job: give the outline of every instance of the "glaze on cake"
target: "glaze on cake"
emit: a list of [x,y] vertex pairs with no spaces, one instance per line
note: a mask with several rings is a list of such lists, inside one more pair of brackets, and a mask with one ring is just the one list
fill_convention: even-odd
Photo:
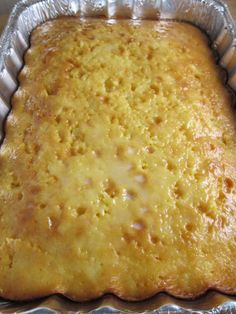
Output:
[[184,23],[157,21],[134,22],[126,21],[85,20],[63,17],[45,23],[34,30],[31,37],[31,46],[25,56],[25,65],[19,76],[19,87],[12,100],[12,111],[6,122],[6,136],[0,152],[0,296],[15,300],[23,300],[59,292],[75,300],[89,300],[108,292],[113,293],[126,300],[141,300],[162,291],[185,298],[195,297],[211,287],[227,293],[236,293],[236,129],[231,95],[225,87],[223,79],[205,35],[195,27]]

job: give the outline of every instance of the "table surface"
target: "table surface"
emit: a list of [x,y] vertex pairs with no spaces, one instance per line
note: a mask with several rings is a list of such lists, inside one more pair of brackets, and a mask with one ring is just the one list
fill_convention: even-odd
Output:
[[[234,19],[236,20],[236,0],[225,0],[223,1],[227,4]],[[6,23],[8,17],[9,16],[5,14],[3,15],[0,14],[0,32],[2,31]],[[16,0],[15,2],[17,2]]]

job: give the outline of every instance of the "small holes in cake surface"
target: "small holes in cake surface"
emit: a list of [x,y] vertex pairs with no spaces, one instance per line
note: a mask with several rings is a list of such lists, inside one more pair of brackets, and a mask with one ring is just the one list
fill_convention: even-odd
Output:
[[167,169],[171,172],[172,172],[176,170],[176,166],[174,162],[170,160],[167,160]]
[[146,153],[153,154],[155,151],[154,147],[150,146],[146,146],[145,148],[144,146],[144,150]]
[[99,96],[99,99],[102,103],[106,105],[109,104],[110,100],[111,99],[107,96]]
[[190,235],[189,231],[187,231],[184,227],[183,231],[182,229],[180,235],[182,240],[185,242],[187,242],[191,240],[191,233]]
[[159,116],[156,116],[154,119],[155,124],[158,125],[164,120]]
[[136,192],[130,189],[124,189],[122,194],[124,202],[125,201],[130,201],[134,200],[137,196]]
[[154,258],[157,262],[161,262],[163,260],[161,256],[157,255],[153,256]]
[[77,216],[81,216],[85,214],[87,210],[87,208],[85,207],[80,207],[76,208],[76,210]]
[[104,83],[106,92],[112,92],[114,90],[115,86],[115,82],[110,78],[109,78],[107,79],[106,79]]
[[148,164],[145,160],[144,162],[143,160],[141,168],[144,170],[148,169]]
[[13,182],[11,184],[11,188],[13,189],[21,187],[20,186],[20,184],[16,178],[13,178]]
[[219,225],[221,229],[223,229],[228,225],[228,221],[226,217],[222,215],[221,214],[218,218],[218,225]]
[[201,78],[202,77],[198,74],[194,74],[194,76],[196,80],[200,80]]
[[183,188],[181,186],[180,182],[177,181],[174,187],[174,194],[177,199],[182,198],[183,198],[184,194]]
[[119,190],[117,184],[112,179],[108,179],[105,183],[105,192],[112,198],[117,197],[119,194]]
[[92,155],[97,158],[100,158],[102,155],[101,151],[97,149],[93,150],[92,151]]
[[211,223],[209,223],[207,227],[207,230],[208,234],[212,234],[214,230],[214,225]]
[[137,87],[137,85],[133,83],[131,83],[131,91],[135,91]]
[[218,196],[218,200],[221,202],[222,202],[226,200],[226,196],[224,192],[222,191],[220,191]]
[[111,215],[111,209],[110,208],[106,208],[105,210],[104,208],[104,215]]
[[209,209],[207,203],[205,203],[201,202],[198,206],[198,210],[199,210],[203,213],[207,213]]
[[148,128],[148,130],[150,134],[151,137],[156,137],[156,136],[158,133],[158,128],[156,124],[157,123],[151,123]]
[[119,145],[116,149],[116,154],[117,158],[122,159],[124,158],[125,154],[125,149],[123,145]]
[[154,56],[153,52],[151,50],[147,55],[147,59],[150,60],[152,60]]
[[192,223],[187,223],[185,226],[186,231],[191,232],[193,232],[195,227]]
[[79,148],[78,146],[77,152],[78,154],[83,155],[85,154],[86,150],[86,148],[82,146],[80,146]]
[[21,192],[19,192],[17,196],[18,201],[21,201],[23,198],[23,193]]
[[76,156],[77,156],[77,149],[73,147],[71,147],[70,150],[70,155],[71,157]]
[[234,186],[234,183],[232,179],[228,177],[224,179],[224,185],[227,193],[230,193],[232,190]]
[[215,145],[211,143],[210,146],[210,150],[213,151],[217,148],[216,147]]
[[125,47],[121,45],[118,47],[118,52],[120,55],[124,55],[126,50],[125,51]]
[[145,227],[144,223],[141,221],[137,221],[131,224],[131,228],[136,229],[134,230],[140,231],[144,229]]
[[199,179],[201,179],[202,175],[203,174],[199,171],[197,171],[194,173],[194,177],[197,182]]
[[199,211],[204,214],[209,218],[212,220],[215,220],[216,216],[216,213],[215,208],[214,208],[209,204],[205,202],[200,202],[200,203],[197,208],[198,208]]
[[150,234],[149,238],[151,243],[155,245],[156,245],[156,244],[161,242],[159,237],[157,235],[151,234]]
[[39,193],[41,190],[40,186],[36,185],[32,185],[30,188],[30,190],[31,194],[35,195]]
[[159,86],[156,84],[151,84],[150,87],[150,89],[154,91],[155,94],[159,94],[160,90]]
[[57,115],[55,119],[56,123],[60,124],[62,120],[61,115]]
[[59,143],[64,143],[66,139],[66,135],[64,130],[60,130],[59,128],[58,133],[59,139]]

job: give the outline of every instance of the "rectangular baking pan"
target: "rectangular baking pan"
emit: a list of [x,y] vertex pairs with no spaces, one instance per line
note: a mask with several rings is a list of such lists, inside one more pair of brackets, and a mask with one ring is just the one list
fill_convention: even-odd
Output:
[[[132,19],[174,19],[182,21],[187,21],[201,28],[209,36],[212,47],[217,53],[219,64],[227,71],[227,84],[232,91],[236,93],[236,31],[234,23],[226,5],[218,0],[20,0],[13,9],[6,27],[0,39],[0,139],[4,137],[3,130],[4,122],[10,109],[11,96],[17,88],[17,75],[23,64],[23,56],[29,44],[30,33],[36,26],[49,19],[62,15],[78,15],[82,17],[103,17],[111,19],[115,19],[120,17]],[[73,302],[61,296],[56,295],[34,301],[17,303],[0,300],[0,313],[121,313],[176,313],[187,313],[236,314],[236,296],[227,296],[215,291],[209,291],[203,296],[195,300],[182,300],[174,298],[164,293],[160,293],[148,300],[140,302],[125,302],[111,295],[107,295],[95,301],[83,303]]]

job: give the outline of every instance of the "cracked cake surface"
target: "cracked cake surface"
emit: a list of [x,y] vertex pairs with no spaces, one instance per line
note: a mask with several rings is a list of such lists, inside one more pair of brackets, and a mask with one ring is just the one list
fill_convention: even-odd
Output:
[[111,21],[63,17],[43,23],[32,32],[31,45],[25,55],[25,64],[19,76],[19,87],[12,99],[12,110],[6,122],[6,135],[0,150],[0,296],[15,300],[23,300],[56,293],[61,293],[75,300],[89,300],[106,293],[113,293],[126,300],[141,300],[162,291],[185,298],[195,297],[210,288],[236,294],[236,128],[231,95],[224,85],[222,74],[217,65],[206,36],[195,27],[185,23],[158,21]]

